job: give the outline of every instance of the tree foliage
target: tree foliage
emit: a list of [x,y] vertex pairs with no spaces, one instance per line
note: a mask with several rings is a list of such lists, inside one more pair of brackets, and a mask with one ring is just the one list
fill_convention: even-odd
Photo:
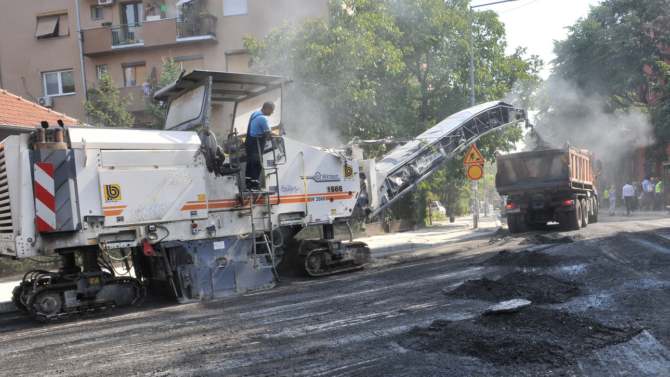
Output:
[[180,77],[182,69],[181,71],[181,65],[172,58],[163,58],[159,77],[157,82],[151,83],[152,89],[151,95],[146,97],[146,106],[153,119],[152,128],[162,129],[164,126],[167,114],[166,104],[157,101],[153,99],[153,94],[158,90],[172,83]]
[[[287,123],[291,123],[291,114],[303,112],[306,107],[318,107],[321,127],[337,131],[343,140],[394,137],[400,139],[412,138],[451,114],[469,106],[468,66],[470,48],[474,45],[476,68],[476,95],[479,102],[503,98],[512,92],[525,100],[539,81],[537,76],[541,63],[537,57],[526,58],[522,49],[511,55],[505,55],[506,44],[504,27],[494,12],[470,12],[468,0],[331,0],[328,19],[315,19],[300,25],[288,25],[276,30],[262,40],[248,38],[245,43],[252,56],[255,71],[291,77],[294,82],[286,97]],[[423,185],[423,189],[444,195],[450,183],[454,182],[458,193],[464,182],[461,164],[452,164]],[[521,129],[510,129],[484,137],[479,144],[485,156],[491,157],[496,149],[509,150],[521,136]],[[303,124],[296,129],[309,130],[310,124]],[[473,39],[469,40],[471,20]],[[385,148],[380,148],[375,151],[381,154]]]
[[96,126],[103,127],[117,127],[124,128],[132,127],[135,118],[126,110],[130,99],[122,97],[108,74],[104,74],[100,79],[96,88],[92,88],[88,90],[88,98],[84,107],[90,123]]
[[[556,55],[554,75],[556,79],[564,80],[575,86],[585,96],[596,96],[604,100],[605,111],[612,112],[641,107],[650,113],[657,142],[670,142],[670,112],[668,112],[670,97],[667,85],[667,66],[663,61],[668,61],[670,42],[670,0],[606,0],[592,8],[588,16],[580,20],[569,28],[569,35],[567,39],[556,43],[555,48]],[[577,114],[588,109],[563,109]]]

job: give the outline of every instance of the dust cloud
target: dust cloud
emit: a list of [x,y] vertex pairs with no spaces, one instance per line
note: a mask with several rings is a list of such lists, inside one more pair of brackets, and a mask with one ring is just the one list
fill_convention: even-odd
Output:
[[525,137],[526,150],[554,148],[563,148],[568,144],[574,147],[591,151],[605,166],[606,170],[610,172],[611,181],[619,181],[630,173],[632,157],[637,150],[654,144],[653,128],[648,115],[643,109],[633,107],[627,110],[615,110],[607,99],[593,95],[586,95],[576,85],[551,76],[538,90],[535,97],[535,105],[539,110],[534,120],[535,128]]
[[343,145],[342,138],[339,132],[331,123],[328,118],[328,112],[325,104],[321,103],[314,95],[310,93],[306,86],[300,84],[300,77],[288,75],[295,82],[289,86],[284,94],[284,100],[286,104],[283,120],[286,136],[310,145],[325,147],[339,147]]
[[629,152],[634,149],[652,145],[654,141],[653,130],[649,117],[641,108],[632,108],[626,111],[618,110],[612,111],[607,100],[597,96],[587,96],[574,85],[568,82],[551,77],[539,90],[537,96],[537,105],[541,109],[536,118],[536,124],[535,131],[540,138],[551,147],[560,147],[567,143],[575,147],[588,149],[602,156]]
[[[263,60],[269,63],[270,68],[251,64],[252,71],[264,74],[275,75],[287,78],[292,81],[287,85],[283,94],[282,119],[282,124],[287,137],[311,145],[329,148],[345,146],[344,139],[329,117],[328,104],[319,99],[325,97],[325,90],[301,74],[290,57],[290,51],[294,50],[293,45],[286,49],[277,49],[269,48],[270,54],[264,56]],[[282,7],[281,15],[289,15],[297,21],[283,23],[281,30],[287,34],[295,36],[295,31],[300,29],[300,25],[305,21],[313,21],[317,19],[311,7],[304,4],[301,0],[286,1]],[[332,82],[336,82],[342,78],[332,77]],[[266,17],[276,17],[277,15],[267,14]]]

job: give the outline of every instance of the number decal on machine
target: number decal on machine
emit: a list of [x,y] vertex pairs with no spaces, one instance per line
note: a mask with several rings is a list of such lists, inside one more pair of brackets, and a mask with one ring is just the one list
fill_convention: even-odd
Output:
[[121,192],[121,188],[119,184],[108,184],[104,185],[104,197],[106,202],[114,202],[121,201],[122,199]]
[[339,192],[343,192],[343,187],[341,186],[328,186],[327,188],[327,192],[332,193]]

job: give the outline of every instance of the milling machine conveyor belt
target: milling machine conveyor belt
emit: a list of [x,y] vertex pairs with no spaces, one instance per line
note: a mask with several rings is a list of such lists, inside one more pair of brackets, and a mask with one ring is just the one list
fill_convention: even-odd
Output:
[[462,151],[469,145],[485,134],[508,125],[527,122],[525,110],[516,108],[506,103],[499,101],[493,101],[474,106],[451,115],[413,140],[394,149],[380,161],[376,163],[379,205],[371,212],[370,217],[374,217],[417,186],[422,181],[427,178],[442,164]]

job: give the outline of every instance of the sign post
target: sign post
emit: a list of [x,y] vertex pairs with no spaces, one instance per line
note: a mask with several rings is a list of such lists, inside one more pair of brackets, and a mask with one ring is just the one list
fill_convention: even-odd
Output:
[[472,144],[470,148],[466,154],[463,162],[466,169],[466,175],[472,182],[472,199],[473,203],[472,207],[473,217],[473,228],[478,228],[479,212],[478,189],[478,180],[483,177],[485,160],[483,156],[475,144]]

